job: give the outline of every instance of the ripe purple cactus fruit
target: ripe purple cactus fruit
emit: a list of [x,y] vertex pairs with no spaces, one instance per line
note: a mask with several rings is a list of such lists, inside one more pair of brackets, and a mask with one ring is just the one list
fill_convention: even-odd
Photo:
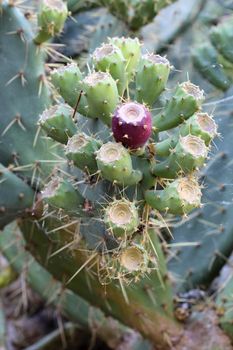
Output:
[[142,104],[135,102],[126,102],[117,108],[112,119],[112,127],[113,135],[116,141],[121,143],[125,146],[131,149],[136,149],[140,148],[144,146],[148,140],[151,134],[152,130],[152,117],[150,111]]

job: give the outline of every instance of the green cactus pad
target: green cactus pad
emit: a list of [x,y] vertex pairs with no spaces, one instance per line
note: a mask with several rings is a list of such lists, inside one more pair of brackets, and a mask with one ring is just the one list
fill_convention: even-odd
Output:
[[50,95],[44,69],[45,61],[44,52],[35,45],[33,41],[34,34],[29,22],[17,6],[13,6],[4,1],[1,10],[0,33],[1,61],[8,63],[0,65],[0,84],[3,88],[1,89],[0,138],[0,155],[1,161],[6,167],[12,163],[18,170],[21,177],[26,177],[29,183],[36,182],[38,186],[43,178],[47,178],[56,163],[54,153],[59,153],[57,148],[51,145],[52,140],[45,139],[43,131],[39,132],[37,124],[39,115],[51,104]]
[[186,135],[188,136],[181,137],[175,147],[171,152],[170,156],[164,161],[160,163],[156,163],[153,167],[152,171],[154,175],[166,178],[175,178],[181,173],[188,173],[193,171],[197,169],[203,165],[207,157],[208,149],[202,139],[196,136],[190,135]]
[[225,17],[223,21],[221,22],[211,30],[210,34],[210,38],[213,44],[216,48],[224,57],[225,58],[232,63],[233,63],[233,50],[232,46],[233,36],[233,16],[229,16],[229,18]]
[[0,228],[4,227],[7,224],[16,218],[20,216],[27,215],[27,212],[32,208],[34,200],[35,195],[33,190],[22,180],[18,177],[11,171],[0,164]]
[[224,71],[223,67],[218,63],[218,54],[214,47],[211,44],[205,43],[205,45],[198,46],[193,53],[193,60],[194,64],[197,69],[208,81],[221,90],[225,91],[230,87],[231,83]]
[[73,186],[70,182],[61,178],[55,177],[47,184],[42,193],[42,197],[44,201],[53,207],[66,210],[67,212],[80,213],[80,209],[81,209],[84,203],[84,199],[80,193]]
[[65,104],[59,104],[54,106],[53,106],[43,112],[40,117],[39,121],[39,125],[46,131],[47,135],[56,141],[65,144],[67,143],[69,137],[73,136],[77,130],[77,128],[72,118],[74,111],[69,105]]
[[94,72],[86,77],[83,81],[83,88],[85,92],[85,95],[87,99],[88,107],[88,114],[93,118],[98,118],[104,122],[105,124],[109,125],[111,124],[112,114],[116,107],[119,102],[118,92],[117,85],[115,81],[109,73],[103,72]]
[[204,92],[197,86],[188,81],[178,85],[174,94],[172,98],[168,102],[165,107],[164,111],[159,115],[154,117],[154,121],[153,124],[155,132],[158,132],[170,129],[177,126],[194,114],[195,112],[199,110],[204,99]]
[[131,185],[138,183],[142,178],[142,172],[133,170],[131,158],[129,152],[119,143],[109,142],[104,144],[97,153],[97,158],[96,156],[98,168],[101,172],[102,176],[106,179],[110,181],[118,184],[127,186],[133,184]]
[[122,200],[116,200],[110,203],[105,209],[105,214],[104,221],[107,227],[109,228],[110,232],[118,238],[126,239],[136,231],[139,224],[139,220],[137,208],[136,208],[135,204],[123,198]]
[[95,50],[93,54],[93,59],[95,67],[98,71],[109,72],[113,78],[117,81],[118,91],[120,96],[122,96],[126,88],[127,82],[126,68],[125,59],[120,49],[116,46],[112,44],[104,44]]
[[200,207],[201,199],[201,191],[197,181],[193,178],[180,178],[169,184],[164,190],[160,190],[154,191],[150,190],[146,191],[145,196],[146,201],[151,207],[160,211],[171,213],[176,215],[180,215],[187,214],[194,209]]
[[136,100],[139,102],[145,103],[152,107],[155,102],[159,96],[165,88],[171,68],[168,60],[164,57],[158,55],[152,54],[147,54],[142,56],[136,75]]
[[34,40],[36,44],[40,44],[44,42],[58,34],[62,31],[65,21],[68,15],[68,11],[67,6],[62,0],[41,0],[40,10],[37,15],[39,30],[38,34]]
[[84,133],[79,133],[70,138],[66,147],[66,155],[68,159],[73,161],[74,165],[80,169],[87,172],[88,174],[92,174],[96,173],[98,169],[96,161],[96,151],[101,147],[101,143],[95,139],[89,136]]

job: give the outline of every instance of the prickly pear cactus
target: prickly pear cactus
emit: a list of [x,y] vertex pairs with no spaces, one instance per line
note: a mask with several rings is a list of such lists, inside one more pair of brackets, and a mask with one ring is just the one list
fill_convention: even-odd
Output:
[[[176,342],[180,334],[180,328],[173,316],[172,292],[158,235],[159,221],[167,214],[186,215],[201,204],[201,191],[196,173],[205,163],[210,148],[211,140],[216,136],[216,125],[212,117],[201,110],[205,95],[200,88],[189,81],[178,84],[170,95],[165,90],[170,71],[172,67],[166,58],[151,53],[143,55],[138,39],[122,38],[110,38],[107,43],[96,49],[91,57],[93,67],[89,73],[82,73],[74,63],[63,66],[51,72],[51,80],[58,94],[63,97],[63,101],[43,112],[38,123],[48,136],[62,144],[69,167],[69,173],[57,168],[40,194],[44,207],[44,213],[39,222],[32,223],[23,221],[21,226],[32,252],[41,263],[45,264],[49,253],[49,263],[47,267],[57,278],[66,282],[71,289],[106,312],[139,331],[161,347],[167,347],[169,342]],[[171,144],[164,131],[174,130],[174,137]],[[161,325],[156,330],[150,326],[156,322]],[[165,326],[167,335],[161,335]],[[151,91],[151,86],[158,87]]]
[[[201,207],[202,185],[199,180],[200,173],[210,154],[213,139],[217,134],[217,127],[211,112],[203,109],[204,93],[195,82],[186,81],[173,84],[169,83],[169,74],[172,68],[167,58],[145,51],[137,39],[113,37],[92,52],[87,69],[80,69],[74,62],[51,71],[49,82],[53,85],[54,106],[50,107],[45,103],[31,123],[31,135],[36,135],[36,142],[29,145],[42,144],[52,157],[48,160],[40,151],[40,163],[50,164],[50,168],[41,176],[44,186],[37,187],[39,181],[33,172],[26,178],[20,164],[28,165],[28,161],[14,165],[2,173],[8,184],[7,189],[0,185],[0,198],[4,198],[5,194],[13,184],[23,192],[23,196],[14,193],[14,199],[23,200],[14,210],[12,202],[3,203],[12,213],[7,220],[3,219],[2,226],[16,217],[22,216],[19,224],[31,253],[62,285],[103,311],[100,316],[106,323],[106,316],[110,316],[135,329],[160,349],[184,349],[188,347],[188,337],[182,326],[175,318],[170,275],[166,267],[166,257],[162,248],[168,248],[160,231],[161,226],[165,226],[177,215],[186,218],[192,210]],[[46,1],[39,18],[40,29],[28,42],[28,46],[37,52],[48,47],[43,41],[60,32],[67,11],[61,12],[65,4],[55,5],[52,1]],[[19,11],[4,1],[3,14],[8,22],[15,23],[14,17]],[[28,155],[24,148],[19,147],[22,159]],[[12,256],[3,238],[0,244]],[[44,10],[52,3],[52,9],[44,16]],[[18,126],[14,123],[7,127],[3,135],[13,126]],[[89,305],[82,300],[85,310],[89,310]],[[10,145],[17,149],[15,138]],[[26,212],[35,218],[24,217]],[[35,154],[32,146],[28,154]],[[51,17],[55,22],[50,27]],[[86,323],[85,317],[79,321]],[[9,166],[8,160],[3,164]]]

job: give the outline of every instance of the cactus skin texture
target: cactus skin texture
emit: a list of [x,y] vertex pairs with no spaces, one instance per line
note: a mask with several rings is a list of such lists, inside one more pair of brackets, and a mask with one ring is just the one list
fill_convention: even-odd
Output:
[[195,66],[202,75],[211,83],[220,89],[225,91],[229,88],[231,84],[229,78],[227,77],[221,64],[218,63],[218,55],[215,49],[212,45],[207,43],[203,46],[200,46],[196,48],[193,54],[193,60]]
[[33,189],[29,186],[12,172],[0,164],[0,227],[4,227],[8,223],[20,216],[27,215],[27,210],[31,209],[34,199],[35,195]]

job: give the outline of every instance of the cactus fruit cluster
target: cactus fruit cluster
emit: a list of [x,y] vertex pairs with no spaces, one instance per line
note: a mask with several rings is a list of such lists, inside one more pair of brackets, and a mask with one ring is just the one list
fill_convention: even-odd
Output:
[[[70,103],[74,110],[67,108],[68,113],[58,113],[65,105],[59,104],[52,107],[41,115],[40,125],[54,140],[66,143],[65,154],[72,164],[83,171],[83,181],[97,183],[102,179],[112,183],[115,197],[121,188],[138,186],[139,196],[133,200],[144,201],[154,209],[167,212],[185,214],[200,204],[201,193],[194,173],[204,165],[208,155],[210,142],[216,135],[216,125],[212,117],[201,111],[201,106],[204,99],[204,92],[189,81],[179,84],[175,89],[173,94],[164,104],[159,114],[153,113],[153,109],[161,94],[165,89],[171,67],[167,59],[157,55],[150,54],[142,55],[139,39],[113,38],[107,43],[96,49],[93,55],[93,71],[83,76],[79,69],[72,63],[53,71],[51,75],[53,84],[66,103]],[[178,127],[171,142],[170,138],[158,142],[160,132],[172,129]],[[104,129],[104,136],[91,131],[91,124]],[[75,85],[77,106],[74,100],[69,98],[72,94]],[[97,198],[96,203],[91,204],[97,209],[103,200]],[[62,125],[64,136],[58,136]],[[63,205],[67,202],[64,191]],[[158,159],[150,152],[153,147],[155,154]],[[60,187],[54,187],[61,195]],[[86,117],[86,124],[90,126],[86,126],[82,117]],[[158,181],[162,187],[158,189]],[[136,226],[133,232],[138,232]],[[74,115],[77,109],[78,115]],[[69,82],[74,82],[73,86]]]
[[228,90],[232,83],[233,75],[232,77],[233,63],[233,53],[231,45],[233,33],[233,15],[223,16],[219,23],[211,28],[209,35],[209,42],[199,46],[194,49],[193,56],[194,65],[198,70],[208,81],[219,89],[224,91]]
[[[1,45],[6,60],[11,58],[13,49],[17,48],[18,60],[6,70],[2,67],[0,78],[5,87],[3,102],[9,107],[1,118],[0,221],[1,228],[18,217],[17,228],[9,225],[0,236],[0,247],[17,271],[21,271],[26,259],[35,259],[28,269],[30,283],[46,298],[52,298],[53,291],[48,295],[43,290],[47,283],[52,283],[51,273],[58,282],[53,281],[56,287],[65,293],[60,305],[72,320],[96,332],[113,349],[151,349],[155,344],[158,349],[197,349],[198,337],[194,330],[196,347],[190,344],[188,324],[183,327],[182,311],[174,310],[172,279],[165,263],[168,259],[174,276],[185,275],[190,264],[197,265],[202,276],[210,278],[206,268],[214,254],[215,242],[227,253],[226,239],[202,237],[202,230],[192,229],[193,246],[187,247],[185,232],[178,238],[175,230],[175,241],[167,243],[160,229],[168,226],[175,216],[179,222],[187,219],[192,210],[202,208],[203,177],[206,163],[214,148],[212,141],[217,134],[217,126],[210,110],[204,108],[204,91],[191,81],[169,84],[170,72],[174,69],[166,57],[147,52],[137,38],[111,37],[91,54],[86,67],[79,68],[75,61],[65,65],[47,64],[50,77],[44,76],[45,53],[51,52],[51,46],[45,42],[60,33],[68,13],[67,6],[61,0],[43,0],[38,15],[38,28],[35,34],[19,9],[6,1],[1,3]],[[113,12],[121,10],[130,26],[135,29],[151,20],[157,11],[159,2],[126,2],[102,1]],[[227,59],[224,46],[216,35],[215,48]],[[222,172],[221,164],[229,164],[223,154],[215,165]],[[230,216],[224,207],[222,212],[213,213],[217,221],[221,215]],[[224,329],[225,322],[232,333],[227,313],[221,320]],[[176,254],[176,247],[186,248],[186,253]],[[221,349],[221,340],[213,342],[216,349]],[[223,295],[231,293],[231,280]],[[15,97],[15,104],[9,102],[8,94]],[[217,302],[221,310],[222,297],[220,293]],[[173,267],[180,258],[186,263]],[[230,130],[224,144],[231,141]],[[178,299],[177,304],[181,309],[184,302]],[[160,8],[168,3],[160,0]],[[227,231],[229,244],[231,230]],[[230,348],[227,340],[224,350]],[[206,345],[208,350],[213,350],[213,346]],[[185,294],[177,294],[181,299]],[[81,311],[77,312],[77,303]]]

